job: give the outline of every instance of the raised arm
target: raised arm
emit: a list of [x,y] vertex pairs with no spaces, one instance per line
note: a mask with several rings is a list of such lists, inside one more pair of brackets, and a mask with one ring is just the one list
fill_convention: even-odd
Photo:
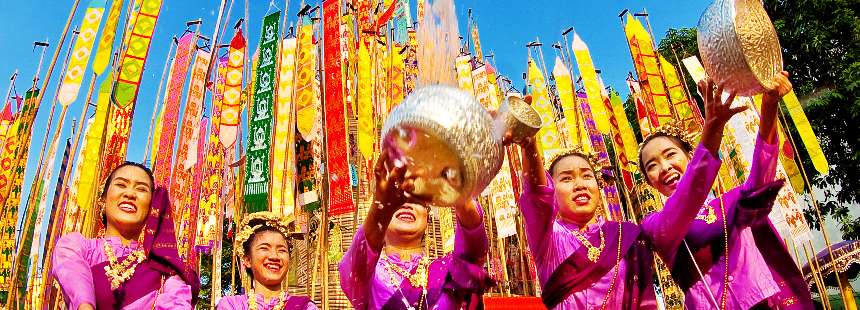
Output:
[[455,206],[455,212],[457,216],[457,221],[455,233],[454,250],[454,254],[467,261],[478,264],[483,264],[489,248],[489,244],[488,237],[484,228],[483,215],[482,208],[476,203],[470,200],[469,202],[463,205]]
[[788,79],[788,73],[784,71],[775,77],[776,87],[772,90],[765,92],[762,97],[762,103],[760,113],[759,132],[757,136],[750,173],[744,185],[745,189],[750,190],[761,186],[774,180],[779,150],[776,119],[779,107],[779,100],[792,90],[792,85]]
[[523,169],[522,177],[523,181],[523,191],[518,204],[523,216],[529,246],[538,257],[545,247],[552,230],[552,223],[557,211],[554,205],[554,194],[546,173],[541,152],[538,148],[534,136],[519,142],[521,149],[521,157]]
[[380,254],[380,249],[373,248],[366,237],[365,227],[360,227],[356,233],[352,243],[340,262],[339,267],[341,287],[355,309],[365,309],[370,303],[371,294],[370,289],[372,281]]
[[69,233],[58,240],[53,253],[53,261],[51,272],[59,284],[62,290],[69,309],[78,309],[83,306],[83,309],[92,309],[95,304],[95,294],[93,284],[93,278],[89,263],[83,253],[87,246],[87,241],[80,233]]

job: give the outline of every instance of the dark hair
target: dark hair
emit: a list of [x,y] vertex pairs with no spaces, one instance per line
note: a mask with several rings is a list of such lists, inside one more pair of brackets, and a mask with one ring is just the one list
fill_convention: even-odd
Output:
[[580,152],[573,152],[558,157],[553,160],[550,165],[548,171],[551,177],[555,176],[554,170],[559,162],[563,159],[571,156],[576,157],[582,158],[587,162],[589,167],[593,172],[598,182],[598,187],[602,188],[615,180],[611,173],[603,169],[599,169],[595,167],[588,155]]
[[[275,227],[268,225],[265,219],[253,219],[248,222],[247,226],[251,227],[259,225],[263,225],[254,230],[254,231],[248,238],[248,239],[243,242],[242,247],[246,256],[250,258],[251,254],[251,245],[256,238],[260,235],[265,232],[275,232],[279,234],[284,237],[287,242],[288,252],[292,252],[292,248],[288,237],[282,232]],[[246,273],[253,279],[253,276],[251,268],[245,268]]]
[[676,136],[670,135],[663,133],[656,133],[646,138],[643,142],[642,142],[638,156],[638,167],[644,178],[647,183],[651,184],[647,176],[642,156],[644,148],[650,142],[659,137],[666,137],[685,152],[689,154],[689,153],[693,152],[693,145]]
[[[136,162],[126,161],[113,169],[108,176],[105,181],[102,189],[101,198],[105,197],[108,191],[110,185],[117,170],[127,166],[131,166],[139,168],[143,170],[147,175],[150,181],[150,188],[154,189],[155,184],[153,172],[147,167],[142,164]],[[106,212],[102,209],[101,220],[103,225],[107,224]]]

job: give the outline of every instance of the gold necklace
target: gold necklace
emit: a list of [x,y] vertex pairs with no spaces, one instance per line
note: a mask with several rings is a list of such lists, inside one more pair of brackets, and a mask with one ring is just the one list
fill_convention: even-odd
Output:
[[414,272],[409,272],[398,266],[388,259],[387,256],[384,256],[387,261],[386,268],[389,272],[389,279],[394,286],[399,288],[399,285],[396,274],[404,278],[408,279],[411,285],[416,288],[426,288],[428,281],[428,267],[430,260],[425,257],[421,258]]
[[605,238],[602,226],[598,228],[599,232],[600,239],[600,243],[599,247],[595,247],[588,239],[577,231],[568,229],[562,225],[568,232],[574,235],[587,250],[587,255],[588,259],[592,262],[596,262],[604,249],[605,245]]
[[121,284],[129,279],[134,273],[136,268],[145,258],[145,254],[143,250],[139,248],[131,252],[122,262],[118,262],[113,248],[107,240],[105,239],[103,243],[103,247],[109,263],[104,269],[107,276],[111,283],[111,289],[114,290],[118,289]]
[[724,274],[723,293],[721,297],[721,305],[723,310],[727,309],[726,307],[728,291],[729,287],[729,260],[728,237],[727,222],[725,218],[726,216],[725,207],[724,209],[722,197],[719,197],[718,200],[720,206],[721,212],[723,218],[724,242],[724,249],[725,265]]
[[[253,288],[250,288],[247,296],[248,298],[248,310],[257,310],[257,296]],[[286,291],[282,291],[278,298],[278,303],[271,310],[283,310],[285,306],[286,295]]]
[[715,223],[717,219],[715,213],[714,208],[709,204],[712,199],[709,199],[711,200],[707,200],[704,204],[703,207],[706,212],[704,215],[700,214],[696,216],[696,219],[702,220],[706,222],[707,224],[711,224]]

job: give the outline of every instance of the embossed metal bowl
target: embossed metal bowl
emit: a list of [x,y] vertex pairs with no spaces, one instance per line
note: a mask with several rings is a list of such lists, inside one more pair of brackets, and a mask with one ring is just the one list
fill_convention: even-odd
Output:
[[538,112],[531,107],[524,99],[516,96],[509,96],[502,104],[495,117],[495,129],[499,132],[495,133],[500,137],[504,137],[509,131],[512,135],[513,142],[519,142],[528,137],[534,136],[538,132],[542,125],[542,121]]
[[719,84],[723,84],[726,90],[734,91],[741,96],[750,96],[775,88],[774,76],[782,70],[782,60],[781,49],[775,29],[762,5],[761,0],[715,0],[704,12],[698,23],[698,45],[706,73]]
[[421,88],[412,93],[399,105],[392,109],[382,128],[383,151],[390,152],[392,160],[399,160],[407,165],[407,177],[420,170],[423,176],[415,179],[415,189],[411,193],[424,197],[432,197],[432,204],[445,208],[463,202],[480,193],[498,172],[503,161],[504,151],[501,139],[494,129],[494,120],[478,101],[468,94],[454,87],[434,85]]

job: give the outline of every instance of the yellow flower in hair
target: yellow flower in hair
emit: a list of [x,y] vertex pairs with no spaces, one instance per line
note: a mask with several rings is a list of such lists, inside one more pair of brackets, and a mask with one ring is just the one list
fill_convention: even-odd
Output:
[[[238,251],[239,257],[245,256],[243,244],[261,227],[266,226],[276,229],[286,237],[295,237],[296,233],[293,229],[293,220],[284,218],[281,214],[265,211],[267,212],[257,212],[246,215],[242,221],[241,227],[235,238],[234,250]],[[253,221],[262,221],[263,223],[252,226],[248,225]]]

